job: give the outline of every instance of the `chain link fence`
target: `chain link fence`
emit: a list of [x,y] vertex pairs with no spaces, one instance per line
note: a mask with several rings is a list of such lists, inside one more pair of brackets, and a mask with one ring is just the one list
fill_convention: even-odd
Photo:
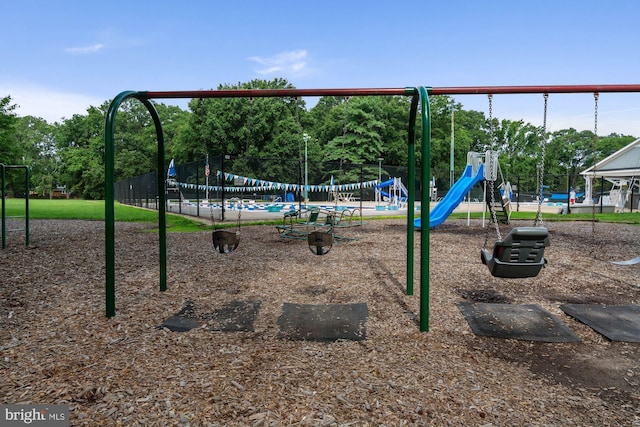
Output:
[[[399,177],[404,187],[408,187],[408,167],[377,164],[358,164],[265,158],[218,156],[175,166],[175,175],[167,177],[164,184],[170,212],[186,213],[209,217],[210,209],[200,209],[203,202],[214,204],[243,202],[262,203],[281,203],[299,206],[307,201],[313,203],[333,203],[337,201],[354,203],[376,201],[375,184]],[[543,177],[544,183],[540,183],[537,175],[512,175],[504,177],[510,183],[513,191],[512,200],[518,211],[520,204],[537,203],[540,185],[542,185],[545,203],[568,203],[572,188],[576,193],[576,202],[582,201],[584,180],[573,181],[570,175],[548,175]],[[120,203],[158,210],[158,195],[157,174],[154,172],[117,182],[115,187],[115,198]],[[424,184],[430,186],[431,201],[441,200],[462,174],[463,170],[451,170],[432,169],[431,181]],[[612,188],[605,180],[594,181],[594,198],[596,202]],[[471,202],[480,202],[484,200],[483,185],[475,185],[468,195]],[[415,201],[421,202],[422,185],[419,168],[416,168]],[[628,207],[635,208],[640,197],[637,193],[632,195]],[[193,209],[183,212],[183,208],[187,203],[195,206],[195,214]]]
[[[166,177],[165,188],[169,207],[168,211],[182,213],[182,207],[188,203],[197,206],[195,216],[210,216],[210,209],[199,209],[203,202],[216,204],[240,202],[302,204],[306,201],[313,203],[333,203],[337,201],[356,204],[361,201],[375,201],[376,183],[393,178],[400,178],[403,185],[407,187],[408,171],[407,167],[395,167],[378,164],[353,164],[349,163],[308,161],[303,160],[222,156],[218,156],[174,166],[175,173]],[[157,174],[153,172],[117,182],[115,186],[115,199],[120,203],[158,210],[158,191]],[[420,185],[416,181],[416,188],[419,200]]]

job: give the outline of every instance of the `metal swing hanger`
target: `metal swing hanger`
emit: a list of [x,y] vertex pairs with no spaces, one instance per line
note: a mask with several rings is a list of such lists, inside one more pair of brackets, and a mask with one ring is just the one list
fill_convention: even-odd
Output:
[[[489,111],[489,118],[488,116],[491,147],[490,151],[485,154],[485,174],[488,171],[493,171],[494,167],[494,162],[498,162],[497,156],[494,158],[493,154],[495,145],[496,145],[495,140],[496,139],[493,121],[493,102],[492,104],[493,95],[488,93]],[[493,207],[495,203],[495,180],[490,178],[489,183],[490,199],[491,197],[489,208],[491,216],[491,220],[494,224],[498,241],[502,240],[502,237],[496,213]],[[489,236],[489,230],[487,226],[485,234],[485,241],[483,247],[486,247]],[[489,158],[486,157],[490,154]]]
[[[597,154],[598,144],[598,109],[599,93],[594,91],[594,119],[593,142],[592,150],[594,154],[592,173],[595,179],[596,175],[598,162]],[[591,220],[591,249],[590,253],[593,258],[597,259],[599,258],[595,255],[600,252],[597,250],[596,231],[596,204],[593,200],[593,184],[591,184],[592,199],[591,202],[592,211]],[[640,256],[631,259],[620,261],[608,261],[609,263],[617,265],[628,266],[640,264]],[[633,178],[630,187],[633,190]]]
[[234,251],[238,247],[240,240],[240,229],[241,211],[238,210],[237,222],[235,231],[230,231],[226,229],[216,229],[216,224],[213,212],[213,207],[210,208],[211,218],[213,224],[212,239],[214,250],[222,254],[228,254]]
[[[481,261],[488,267],[490,272],[494,277],[507,278],[524,278],[537,276],[541,269],[546,265],[547,261],[544,257],[544,248],[550,245],[550,240],[547,228],[538,225],[542,222],[541,215],[543,167],[539,176],[540,190],[538,208],[533,227],[518,227],[511,229],[509,233],[502,238],[494,210],[492,208],[492,218],[495,224],[498,237],[498,241],[494,244],[493,251],[489,251],[486,247],[486,243],[488,239],[488,228],[485,240],[485,247],[481,251]],[[544,93],[544,102],[542,164],[544,165],[545,156],[547,105],[548,94]],[[494,139],[492,117],[492,96],[489,94],[489,113],[492,144]],[[490,181],[492,202],[494,198],[493,181]]]
[[[213,207],[211,207],[210,215],[213,224],[212,239],[214,250],[222,254],[228,254],[236,250],[240,242],[241,214],[241,210],[238,208],[238,213],[235,231],[230,231],[226,229],[216,229],[216,223],[213,211]],[[253,114],[253,107],[254,97],[249,98],[250,108],[248,120],[246,142],[247,148],[249,145],[252,128]],[[222,207],[224,211],[224,204]]]
[[542,218],[542,204],[544,200],[544,196],[543,192],[544,186],[544,171],[546,155],[547,135],[547,122],[548,100],[548,93],[544,93],[544,114],[543,112],[542,145],[541,160],[537,169],[538,173],[539,191],[539,195],[536,216],[534,220],[533,226],[541,226],[543,221]]
[[[345,162],[344,156],[345,152],[346,139],[348,134],[349,107],[350,97],[345,95],[344,100],[344,108],[342,136],[341,147],[340,159],[339,166],[340,175],[338,178],[338,182],[339,184],[344,173],[343,167]],[[337,197],[336,199],[337,194],[334,194],[334,200],[337,205]]]
[[[594,186],[593,183],[596,179],[598,158],[597,154],[598,144],[598,109],[599,93],[594,91],[594,120],[593,143],[592,150],[594,154],[593,157],[593,178],[591,181],[591,216],[591,240],[592,245],[591,249],[592,253],[592,257],[596,258],[595,254],[597,253],[596,246],[596,204],[593,197]],[[604,189],[601,185],[601,196],[601,199]]]

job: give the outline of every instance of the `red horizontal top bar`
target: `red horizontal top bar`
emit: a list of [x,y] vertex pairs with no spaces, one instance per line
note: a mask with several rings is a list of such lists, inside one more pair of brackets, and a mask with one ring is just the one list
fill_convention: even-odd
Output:
[[[148,98],[219,98],[246,97],[297,97],[320,96],[339,96],[343,97],[354,96],[405,95],[409,96],[417,94],[416,88],[411,87],[404,88],[360,88],[318,89],[236,89],[214,90],[170,91],[149,91],[137,92],[141,96]],[[440,87],[426,88],[430,95],[463,95],[486,94],[513,94],[556,93],[577,93],[640,92],[640,84],[611,84],[609,85],[591,85],[505,86]]]
[[430,94],[437,95],[456,95],[479,94],[508,94],[561,93],[594,93],[617,92],[640,92],[640,84],[612,84],[608,85],[573,85],[525,86],[489,86],[467,87],[442,87],[432,88],[428,90]]
[[394,95],[412,95],[414,92],[414,88],[374,88],[368,89],[344,88],[342,89],[239,89],[217,90],[175,91],[155,92],[157,91],[140,92],[149,98],[203,98],[246,97],[292,97],[315,96],[363,96]]

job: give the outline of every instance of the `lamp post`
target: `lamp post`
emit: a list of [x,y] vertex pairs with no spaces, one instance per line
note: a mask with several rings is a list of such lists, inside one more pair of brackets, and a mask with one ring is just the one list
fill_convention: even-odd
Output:
[[305,156],[304,179],[304,189],[303,193],[305,204],[308,203],[308,143],[310,136],[306,133],[303,134],[303,138],[305,145]]
[[[385,158],[379,157],[377,159],[379,164],[378,183],[378,185],[381,184],[381,164],[384,159]],[[381,199],[379,191],[377,191],[376,194],[377,201],[378,203],[382,200]]]

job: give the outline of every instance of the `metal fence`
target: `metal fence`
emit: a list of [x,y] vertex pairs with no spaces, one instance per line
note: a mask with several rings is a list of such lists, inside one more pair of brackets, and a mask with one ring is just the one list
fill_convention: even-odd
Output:
[[[165,186],[167,199],[171,206],[169,211],[182,213],[184,202],[189,202],[196,206],[195,216],[210,216],[210,209],[199,209],[201,202],[221,203],[248,200],[257,202],[302,204],[306,199],[310,202],[333,202],[337,199],[344,201],[375,201],[375,184],[394,178],[400,178],[403,184],[408,187],[408,167],[377,164],[359,164],[264,158],[218,156],[175,166],[175,175],[166,177]],[[116,182],[115,197],[120,203],[154,209],[158,209],[157,174],[154,172]],[[577,192],[577,202],[582,201],[580,188],[584,188],[584,181],[572,180],[570,175],[548,175],[544,177],[543,190],[545,201],[551,203],[568,203],[571,188]],[[536,175],[505,175],[505,180],[510,182],[513,191],[512,198],[517,210],[520,204],[537,202],[541,183]],[[444,197],[451,187],[451,170],[432,169],[432,179],[424,185],[432,186],[431,201],[437,201]],[[609,184],[602,180],[594,183],[594,197],[596,202],[611,189]],[[477,184],[468,194],[470,201],[484,201],[483,187]],[[415,200],[419,203],[423,183],[419,180],[420,172],[416,169]],[[636,209],[640,197],[637,193],[631,195],[630,208]],[[454,182],[461,176],[462,170],[453,172]]]
[[[399,178],[406,187],[408,180],[408,168],[373,164],[358,164],[333,162],[303,161],[295,159],[283,159],[217,156],[180,165],[174,165],[174,174],[166,176],[165,188],[168,202],[174,205],[177,201],[181,202],[169,210],[181,213],[183,202],[189,202],[199,206],[201,202],[219,203],[240,200],[250,200],[258,202],[277,203],[331,202],[338,200],[355,202],[375,200],[375,184],[393,178]],[[120,203],[154,209],[158,209],[157,174],[154,172],[117,182],[115,186],[115,199]],[[198,209],[194,215],[207,217],[210,213],[208,209],[202,211]],[[420,183],[416,181],[417,201],[421,190]]]

